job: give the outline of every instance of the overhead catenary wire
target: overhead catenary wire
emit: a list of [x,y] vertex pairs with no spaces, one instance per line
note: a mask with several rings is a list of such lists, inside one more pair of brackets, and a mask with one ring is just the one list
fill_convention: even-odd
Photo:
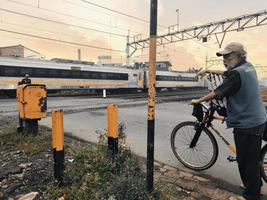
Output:
[[[71,34],[62,33],[48,30],[38,28],[34,27],[32,27],[20,24],[12,23],[8,22],[4,20],[3,19],[2,24],[12,25],[10,26],[15,26],[28,29],[32,29],[32,30],[45,32],[47,33],[59,35],[60,33],[60,37],[62,35],[70,37],[73,37],[73,35]],[[79,37],[75,36],[75,38],[80,38],[84,39],[83,37]]]
[[55,39],[46,37],[40,36],[24,33],[19,32],[10,30],[2,29],[0,29],[0,31],[5,32],[21,35],[37,38],[47,40],[58,42],[60,42],[74,45],[87,47],[92,48],[98,49],[111,51],[118,52],[123,52],[125,51],[115,49],[107,48],[91,45],[84,44],[80,43],[73,42],[62,40]]
[[46,21],[59,24],[64,25],[70,26],[86,30],[97,32],[101,33],[108,34],[121,37],[127,38],[127,35],[124,35],[110,32],[94,29],[76,25],[63,22],[52,20],[44,18],[31,15],[18,12],[9,10],[7,9],[0,8],[1,11],[2,9],[2,11],[10,13],[24,16],[37,19],[40,20]]
[[[23,44],[25,41],[25,39],[23,35],[21,37],[11,36],[11,34],[7,35],[2,35],[4,34],[0,33],[0,36],[3,37],[12,39],[21,40],[21,43],[19,44]],[[61,44],[60,42],[56,42],[50,41],[54,43],[51,44],[58,46],[63,46],[67,48],[73,48],[74,45],[72,44],[68,44],[64,43],[66,44]],[[126,59],[122,56],[118,57],[112,57],[112,59]],[[118,53],[119,54],[122,52]],[[92,59],[91,57],[90,60]],[[86,46],[85,48],[87,48]]]
[[[81,0],[81,1],[95,6],[100,8],[105,9],[118,14],[126,16],[130,18],[136,19],[137,20],[142,21],[146,23],[150,23],[150,21],[146,20],[130,15],[126,13],[124,13],[120,11],[115,10],[101,5],[99,4],[93,3],[89,1],[85,0]],[[158,25],[158,26],[166,28],[169,28],[166,26],[162,25]]]
[[99,25],[105,26],[108,27],[115,28],[121,30],[128,31],[128,29],[124,28],[123,28],[109,24],[107,24],[99,22],[85,18],[80,17],[64,13],[52,10],[45,8],[40,7],[40,6],[38,7],[24,3],[13,0],[7,0],[7,1],[18,4],[29,7],[38,9],[43,10],[47,12],[54,13],[56,14],[65,16],[77,19],[86,21],[92,23]]
[[[64,2],[69,4],[80,8],[85,9],[92,11],[93,11],[104,14],[110,16],[116,17],[117,18],[118,16],[110,14],[110,13],[105,12],[90,8],[82,6],[82,5],[72,2],[68,0],[61,0]],[[139,34],[147,36],[148,34],[137,32],[132,30],[130,31],[136,34]],[[129,21],[124,18],[119,18],[124,21],[129,22]],[[136,21],[135,23],[137,23]],[[140,24],[139,22],[138,24]]]

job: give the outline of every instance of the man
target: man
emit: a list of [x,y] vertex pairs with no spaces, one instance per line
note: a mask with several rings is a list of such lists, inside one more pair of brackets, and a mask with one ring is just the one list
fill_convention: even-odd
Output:
[[21,84],[31,84],[31,79],[29,79],[29,75],[27,74],[25,74],[25,79],[24,77],[20,83]]
[[[207,95],[199,99],[194,99],[190,102],[193,104],[198,104],[201,102],[210,100],[217,97],[221,98],[226,97],[227,101],[227,117],[226,121],[228,128],[233,128],[234,137],[237,153],[237,160],[239,171],[245,190],[242,195],[245,199],[252,200],[260,200],[260,189],[262,184],[261,180],[259,163],[260,161],[260,153],[262,141],[262,134],[265,127],[266,117],[266,113],[261,99],[256,72],[254,67],[246,61],[246,52],[242,44],[233,42],[226,46],[224,50],[216,54],[218,57],[223,56],[223,62],[227,70],[225,72],[217,71],[209,71],[208,73],[222,74],[225,78],[223,83]],[[197,75],[203,76],[207,71],[203,71]]]

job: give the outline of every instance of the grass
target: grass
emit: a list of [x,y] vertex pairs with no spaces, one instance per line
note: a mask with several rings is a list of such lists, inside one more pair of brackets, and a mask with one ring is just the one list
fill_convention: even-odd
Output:
[[145,175],[139,166],[137,158],[127,149],[121,149],[115,159],[110,158],[107,153],[108,150],[106,146],[98,145],[97,147],[74,150],[72,155],[73,163],[66,166],[66,172],[65,170],[66,178],[71,183],[61,187],[55,187],[50,184],[50,192],[48,199],[52,197],[59,197],[64,196],[65,199],[129,199],[127,200],[136,199],[155,199],[154,194],[148,194],[146,190],[146,184]]
[[141,169],[137,158],[125,145],[125,140],[126,136],[125,131],[125,126],[120,123],[119,130],[119,152],[113,159],[110,155],[107,145],[107,139],[106,132],[98,131],[99,137],[99,143],[95,146],[80,148],[74,148],[72,147],[68,149],[69,155],[73,161],[72,163],[66,165],[65,175],[65,180],[67,180],[67,184],[61,187],[55,187],[52,183],[49,187],[47,199],[63,197],[70,200],[95,199],[137,200],[152,199],[164,199],[158,190],[150,194],[146,191],[146,178],[145,174]]
[[[156,199],[166,199],[156,188],[154,192],[149,194],[146,190],[146,176],[143,170],[141,169],[138,158],[127,148],[125,143],[126,137],[125,125],[120,124],[119,129],[119,152],[115,157],[111,157],[107,145],[107,138],[106,131],[102,132],[98,130],[99,142],[97,145],[90,145],[86,144],[80,145],[76,145],[70,142],[69,143],[65,142],[65,159],[64,185],[60,187],[53,182],[49,183],[47,191],[43,194],[45,199],[56,199],[62,197],[65,199],[74,200],[96,199],[123,200],[132,200],[145,199],[149,200]],[[51,134],[42,133],[36,136],[18,134],[14,127],[0,130],[0,143],[3,144],[10,145],[17,149],[22,150],[27,154],[34,155],[51,149]]]
[[40,134],[36,136],[35,136],[19,133],[18,134],[15,127],[10,127],[12,128],[7,128],[3,129],[0,135],[0,143],[12,146],[17,149],[19,150],[23,150],[26,154],[30,155],[34,155],[47,151],[50,147],[51,149],[51,135],[45,134]]

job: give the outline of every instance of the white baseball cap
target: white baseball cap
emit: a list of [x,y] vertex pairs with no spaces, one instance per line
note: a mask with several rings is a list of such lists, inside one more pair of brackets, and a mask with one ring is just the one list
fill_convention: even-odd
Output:
[[225,46],[224,50],[216,53],[216,55],[220,57],[221,56],[226,55],[231,53],[246,54],[246,52],[243,45],[240,43],[236,42],[233,42],[229,43],[229,44]]

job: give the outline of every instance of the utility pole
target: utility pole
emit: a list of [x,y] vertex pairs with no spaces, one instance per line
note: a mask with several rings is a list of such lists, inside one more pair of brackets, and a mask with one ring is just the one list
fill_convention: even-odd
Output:
[[78,49],[78,60],[81,61],[81,49]]
[[155,106],[156,98],[155,100],[156,94],[155,86],[156,68],[156,58],[157,36],[157,0],[151,0],[150,15],[150,28],[149,51],[149,56],[148,85],[148,116],[147,139],[147,191],[152,193],[153,189],[153,185],[154,165],[154,152],[155,118]]
[[179,31],[179,9],[176,9],[177,15],[177,31]]
[[129,57],[130,59],[129,52],[129,47],[128,42],[129,44],[129,38],[130,30],[128,29],[127,41],[126,52],[126,66],[130,67],[129,66]]

